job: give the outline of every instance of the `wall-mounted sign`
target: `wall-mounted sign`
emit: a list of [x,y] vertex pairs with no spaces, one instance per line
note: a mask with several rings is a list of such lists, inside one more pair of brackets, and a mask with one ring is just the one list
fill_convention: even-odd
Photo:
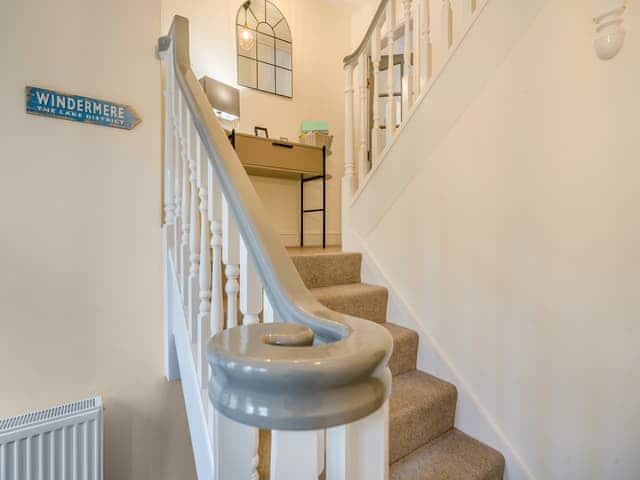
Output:
[[140,123],[141,119],[135,109],[130,106],[102,100],[76,95],[72,95],[35,87],[26,86],[26,109],[27,113],[98,125],[131,130]]

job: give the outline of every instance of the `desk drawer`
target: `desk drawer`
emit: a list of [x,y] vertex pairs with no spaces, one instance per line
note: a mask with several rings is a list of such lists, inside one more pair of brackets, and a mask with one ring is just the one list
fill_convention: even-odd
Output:
[[235,148],[242,164],[248,167],[254,167],[265,170],[272,170],[295,173],[321,175],[323,171],[323,153],[321,148],[290,143],[288,142],[240,134],[235,136]]

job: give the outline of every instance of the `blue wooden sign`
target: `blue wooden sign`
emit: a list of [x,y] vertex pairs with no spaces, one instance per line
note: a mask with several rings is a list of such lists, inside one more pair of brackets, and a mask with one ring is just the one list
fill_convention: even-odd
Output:
[[72,95],[35,87],[26,86],[26,109],[27,113],[57,118],[79,122],[130,130],[140,123],[141,119],[136,111],[130,106],[102,100],[76,95]]

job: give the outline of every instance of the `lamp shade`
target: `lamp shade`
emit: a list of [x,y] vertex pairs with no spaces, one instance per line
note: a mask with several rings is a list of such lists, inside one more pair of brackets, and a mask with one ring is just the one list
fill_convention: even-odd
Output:
[[211,105],[216,112],[223,115],[226,120],[237,120],[240,116],[240,109],[239,90],[229,85],[223,83],[207,76],[200,78],[200,81]]

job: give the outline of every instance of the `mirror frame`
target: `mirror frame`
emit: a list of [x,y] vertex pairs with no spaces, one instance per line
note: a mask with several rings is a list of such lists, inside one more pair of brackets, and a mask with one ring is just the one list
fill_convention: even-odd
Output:
[[[239,8],[237,12],[235,24],[236,51],[237,81],[238,85],[285,98],[293,98],[293,39],[290,26],[285,16],[275,4],[269,0],[262,0],[264,3],[264,20],[258,20],[257,16],[252,9],[252,3],[250,0],[243,3]],[[241,54],[240,41],[239,42],[240,28],[244,27],[245,23],[241,21],[245,18],[245,13],[254,17],[255,28],[247,27],[253,32],[255,40],[254,48],[255,50],[255,58],[250,56]],[[266,35],[273,39],[273,49],[274,63],[271,63],[259,60],[258,55],[258,39],[259,35]],[[253,62],[256,71],[255,86],[249,85],[243,83],[240,75],[240,66],[241,58]],[[260,84],[259,73],[260,64],[271,66],[274,72],[274,76],[273,83],[274,87],[273,91],[259,87]],[[278,41],[288,44],[290,48],[290,68],[278,65],[277,54],[277,50]],[[290,72],[290,95],[284,94],[278,92],[278,69],[284,70]],[[269,6],[280,14],[280,18],[276,24],[272,25],[268,22],[267,13],[267,7]],[[275,27],[284,21],[289,32],[290,40],[278,36],[276,32]],[[273,36],[260,30],[261,23],[267,25],[272,32],[273,30]]]

